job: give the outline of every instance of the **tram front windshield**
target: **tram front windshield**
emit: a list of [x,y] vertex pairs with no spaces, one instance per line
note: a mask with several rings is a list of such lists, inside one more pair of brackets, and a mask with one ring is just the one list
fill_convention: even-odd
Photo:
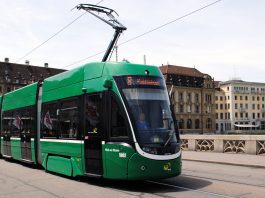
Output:
[[[171,147],[170,145],[177,143],[173,119],[171,113],[169,99],[165,84],[162,78],[156,77],[127,77],[127,80],[118,80],[118,84],[122,85],[122,92],[127,104],[127,106],[134,128],[135,134],[137,141],[144,151],[151,153],[150,148],[156,145],[156,147]],[[157,148],[154,154],[157,154]],[[174,151],[169,153],[175,153]]]

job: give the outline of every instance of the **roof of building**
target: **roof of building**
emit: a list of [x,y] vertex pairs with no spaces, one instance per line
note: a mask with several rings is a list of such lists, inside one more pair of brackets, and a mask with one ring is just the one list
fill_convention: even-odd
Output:
[[220,85],[225,85],[234,84],[238,84],[243,86],[248,85],[254,86],[257,85],[261,86],[265,86],[265,83],[261,82],[251,82],[240,80],[228,80],[230,81],[226,81],[220,82]]
[[220,86],[220,82],[222,81],[214,81],[214,84],[215,88],[219,88]]
[[175,74],[187,76],[200,77],[204,77],[205,74],[201,73],[200,71],[195,68],[185,67],[181,66],[169,65],[163,65],[159,67],[161,68],[160,69],[163,74]]
[[54,68],[29,65],[19,64],[7,62],[0,62],[0,81],[6,81],[11,83],[17,80],[23,81],[27,82],[30,81],[34,82],[39,80],[40,79],[44,79],[51,76],[64,72],[66,70]]

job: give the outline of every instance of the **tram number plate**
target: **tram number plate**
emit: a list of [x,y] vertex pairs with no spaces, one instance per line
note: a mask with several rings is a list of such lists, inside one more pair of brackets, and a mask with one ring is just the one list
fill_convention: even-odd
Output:
[[119,157],[122,158],[126,158],[126,153],[119,153]]

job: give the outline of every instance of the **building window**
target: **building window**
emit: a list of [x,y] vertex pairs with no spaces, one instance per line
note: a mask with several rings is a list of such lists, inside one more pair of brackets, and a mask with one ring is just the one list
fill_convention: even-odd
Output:
[[223,113],[220,113],[220,119],[223,119]]
[[220,108],[222,111],[223,107],[223,104],[220,104]]
[[6,89],[7,92],[11,92],[11,87],[8,86]]
[[260,113],[257,113],[257,118],[260,118]]
[[216,110],[218,110],[218,104],[215,105]]
[[180,119],[179,123],[178,121],[179,127],[179,129],[184,129],[184,120],[182,119]]
[[218,113],[216,113],[216,119],[218,119]]
[[220,101],[223,101],[223,97],[221,95],[220,97]]
[[257,104],[257,109],[260,110],[260,104]]
[[255,110],[255,104],[252,104],[252,109]]
[[239,117],[238,116],[238,113],[236,111],[235,113],[235,118]]
[[201,120],[197,119],[195,121],[195,129],[199,129],[200,127],[200,121]]
[[199,113],[199,105],[196,105],[195,108],[195,113]]
[[248,113],[245,113],[245,117],[248,118]]
[[248,104],[245,104],[245,108],[248,109]]
[[230,113],[228,113],[228,119],[230,119]]
[[236,99],[234,100],[237,100],[237,96],[233,97]]
[[238,109],[238,105],[239,104],[235,103],[235,109]]
[[245,96],[245,100],[247,101],[248,100],[248,96]]
[[206,121],[206,127],[207,129],[211,129],[212,127],[212,122],[211,118],[208,118]]
[[243,96],[240,96],[240,100],[243,100]]
[[240,118],[243,118],[243,113],[240,113]]
[[252,96],[252,100],[255,101],[255,96]]
[[260,99],[259,95],[258,97],[257,95],[257,101],[261,100]]
[[228,109],[230,109],[230,103],[228,103]]
[[183,104],[179,104],[179,112],[182,113],[183,113],[184,109],[183,108]]
[[187,129],[191,129],[192,127],[192,121],[193,120],[189,119],[187,121]]
[[179,93],[179,101],[182,102],[183,100],[183,93]]
[[255,119],[255,113],[252,114],[253,119]]

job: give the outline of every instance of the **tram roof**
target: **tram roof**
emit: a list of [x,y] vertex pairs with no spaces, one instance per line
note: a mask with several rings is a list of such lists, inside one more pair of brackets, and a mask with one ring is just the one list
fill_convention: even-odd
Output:
[[43,102],[48,102],[54,100],[71,97],[83,94],[84,88],[88,93],[99,92],[108,89],[103,86],[103,82],[107,79],[109,80],[113,80],[113,76],[128,75],[145,75],[145,71],[148,70],[150,75],[157,76],[162,76],[162,75],[158,67],[148,65],[134,64],[126,62],[96,62],[92,63],[89,63],[76,68],[45,79],[43,85]]
[[[91,88],[90,92],[102,91],[107,89],[103,87],[103,81],[106,79],[112,80],[112,76],[129,75],[145,75],[145,71],[148,70],[150,75],[155,76],[162,76],[162,75],[158,67],[154,66],[138,64],[134,64],[126,62],[96,62],[92,63],[88,63],[76,68],[56,75],[45,79],[43,83],[43,102],[46,102],[58,99],[65,98],[82,94],[82,87]],[[8,93],[4,95],[3,106],[3,111],[18,108],[29,106],[36,104],[37,82],[32,84],[24,87],[14,91]],[[92,84],[90,80],[94,80]],[[51,94],[44,94],[48,92]]]
[[32,83],[34,84],[29,85],[11,92],[5,94],[4,97],[2,106],[2,110],[4,111],[13,109],[20,108],[28,106],[35,105],[36,103],[36,97],[37,87],[37,83]]

